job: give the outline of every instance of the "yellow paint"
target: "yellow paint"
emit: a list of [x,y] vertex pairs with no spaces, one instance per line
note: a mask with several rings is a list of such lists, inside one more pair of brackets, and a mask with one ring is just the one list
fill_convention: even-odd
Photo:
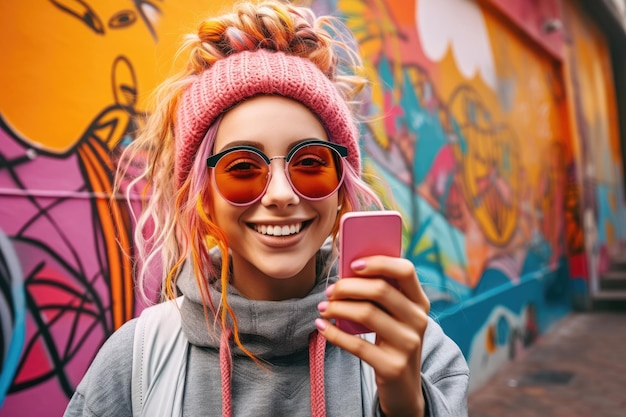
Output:
[[[52,1],[23,0],[2,2],[0,6],[0,37],[5,40],[3,48],[3,64],[0,68],[0,81],[3,91],[0,97],[0,114],[23,140],[36,148],[55,154],[70,153],[92,122],[104,109],[115,104],[126,105],[141,111],[145,108],[144,100],[150,92],[170,71],[174,53],[183,32],[193,30],[200,17],[197,11],[216,9],[215,5],[197,0],[156,2],[161,11],[153,23],[159,39],[154,39],[131,2],[122,0],[100,1],[87,1],[102,33],[95,32],[81,19],[61,10]],[[55,1],[78,14],[84,14],[86,10],[82,3],[66,0]],[[124,57],[130,65],[113,66],[119,57]],[[138,99],[120,92],[135,89]],[[116,140],[122,139],[118,133]]]
[[615,184],[619,181],[612,167],[621,165],[621,157],[613,81],[610,66],[610,58],[606,38],[593,22],[574,5],[568,3],[565,8],[568,24],[570,28],[569,33],[572,42],[569,51],[570,55],[575,61],[576,80],[570,80],[577,84],[572,86],[572,91],[578,98],[578,105],[582,111],[583,123],[586,127],[587,141],[592,145],[587,147],[587,153],[586,157],[593,165],[593,173],[596,180],[604,183]]

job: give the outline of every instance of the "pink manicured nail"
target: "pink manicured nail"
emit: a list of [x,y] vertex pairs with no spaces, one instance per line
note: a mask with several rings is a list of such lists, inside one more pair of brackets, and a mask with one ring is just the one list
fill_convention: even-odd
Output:
[[319,312],[325,312],[327,308],[328,304],[328,302],[327,301],[323,301],[319,303],[317,307]]
[[318,330],[323,332],[327,327],[327,323],[323,320],[319,318],[315,320],[315,323],[316,327]]
[[325,292],[328,298],[332,294],[334,287],[335,284],[331,284],[333,285],[328,286]]
[[366,262],[363,260],[356,260],[350,264],[351,269],[355,271],[357,271],[365,269],[366,265]]

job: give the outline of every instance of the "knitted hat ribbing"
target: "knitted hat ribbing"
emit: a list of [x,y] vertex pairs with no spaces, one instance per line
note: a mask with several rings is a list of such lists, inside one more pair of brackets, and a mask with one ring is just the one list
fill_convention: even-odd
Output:
[[358,142],[358,131],[347,105],[330,79],[310,60],[264,49],[254,51],[246,51],[237,53],[216,62],[193,82],[183,94],[178,105],[178,111],[175,129],[176,151],[175,172],[177,185],[181,185],[187,177],[198,149],[209,127],[219,115],[243,100],[259,95],[278,95],[293,99],[303,104],[316,114],[328,132],[330,141],[348,147],[348,161],[356,171],[360,173],[360,158]]

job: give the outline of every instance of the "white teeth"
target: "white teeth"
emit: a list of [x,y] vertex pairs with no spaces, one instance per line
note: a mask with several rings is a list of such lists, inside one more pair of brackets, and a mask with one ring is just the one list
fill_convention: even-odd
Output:
[[299,233],[302,226],[301,222],[296,224],[280,226],[278,225],[256,225],[255,230],[259,233],[266,235],[277,236],[285,236]]

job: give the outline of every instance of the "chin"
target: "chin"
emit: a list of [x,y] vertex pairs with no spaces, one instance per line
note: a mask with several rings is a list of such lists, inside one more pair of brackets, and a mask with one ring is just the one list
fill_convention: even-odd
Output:
[[274,254],[266,253],[265,256],[256,256],[256,262],[252,262],[257,270],[268,277],[281,280],[293,278],[306,273],[310,271],[311,274],[315,274],[315,252],[310,256],[303,256],[303,253],[287,251],[279,254],[275,253]]
[[306,265],[301,265],[301,267],[293,266],[289,268],[281,268],[277,269],[273,267],[269,268],[265,268],[261,267],[259,269],[262,273],[271,278],[279,280],[285,280],[290,279],[295,277],[302,272]]

